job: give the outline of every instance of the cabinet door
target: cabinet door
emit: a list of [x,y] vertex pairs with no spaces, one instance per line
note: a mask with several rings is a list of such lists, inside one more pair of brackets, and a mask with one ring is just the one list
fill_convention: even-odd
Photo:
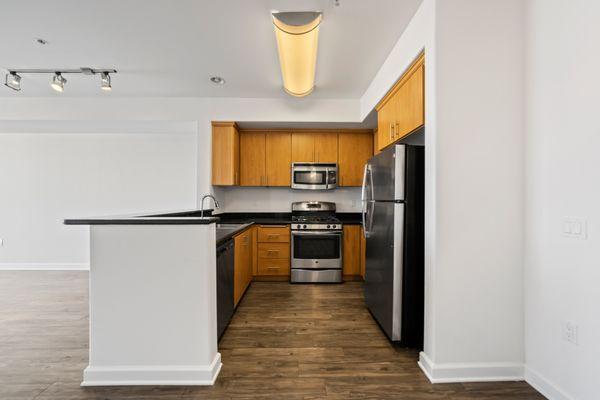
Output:
[[313,134],[309,133],[303,133],[293,132],[291,142],[292,140],[292,162],[314,162],[315,158],[314,149],[314,138]]
[[360,265],[361,261],[360,246],[360,225],[344,225],[343,230],[343,275],[348,276],[355,276],[360,275]]
[[364,167],[368,160],[373,154],[373,137],[372,133],[366,132],[357,132],[355,133],[341,133],[338,140],[339,146],[339,157],[338,161],[339,175],[339,181],[341,186],[361,186],[363,177]]
[[242,132],[240,135],[240,186],[261,186],[266,185],[265,162],[265,132]]
[[404,130],[400,130],[400,137],[410,133],[424,124],[424,67],[422,64],[412,75],[403,86],[403,89],[407,103],[404,112],[405,116],[403,118],[404,124]]
[[256,226],[252,226],[249,230],[251,235],[251,255],[252,271],[252,275],[255,276],[258,274],[258,254],[257,243],[258,233],[257,228]]
[[314,144],[315,162],[328,163],[336,163],[338,159],[338,133],[315,133],[314,136]]
[[391,98],[378,110],[378,150],[380,150],[387,146],[392,140],[392,130],[391,130],[394,112],[393,108],[394,104]]
[[396,128],[393,140],[397,140],[407,135],[424,124],[424,67],[421,63],[421,65],[408,72],[408,74],[401,86],[394,96],[395,100]]
[[251,240],[250,231],[246,229],[246,231],[234,237],[234,305],[237,305],[242,297],[252,278],[251,247]]
[[361,225],[360,232],[360,245],[361,243],[360,250],[361,259],[360,268],[360,274],[363,280],[365,279],[366,263],[366,240],[364,234],[364,230],[362,226]]
[[212,184],[216,186],[230,186],[239,184],[239,134],[235,123],[231,122],[212,122]]
[[292,150],[291,133],[287,132],[273,132],[266,135],[266,186],[284,186],[289,187],[291,184],[291,168]]

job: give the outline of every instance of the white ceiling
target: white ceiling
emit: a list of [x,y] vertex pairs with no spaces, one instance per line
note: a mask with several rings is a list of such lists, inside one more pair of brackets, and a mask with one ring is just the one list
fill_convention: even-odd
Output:
[[[68,82],[64,93],[58,95],[49,86],[50,76],[23,75],[22,92],[15,92],[4,86],[0,87],[0,97],[56,96],[183,96],[214,97],[284,97],[274,34],[270,18],[271,10],[288,11],[323,10],[324,20],[321,26],[315,90],[311,98],[359,98],[364,92],[422,0],[340,0],[340,6],[335,6],[333,0],[114,0],[92,1],[70,0],[20,0],[3,3],[0,29],[0,68],[75,68],[87,66],[95,68],[115,68],[120,72],[113,77],[113,91],[109,94],[99,91],[99,77],[67,75]],[[215,74],[226,79],[226,85],[217,86],[208,80]],[[35,42],[36,37],[46,39],[50,43],[43,46]]]

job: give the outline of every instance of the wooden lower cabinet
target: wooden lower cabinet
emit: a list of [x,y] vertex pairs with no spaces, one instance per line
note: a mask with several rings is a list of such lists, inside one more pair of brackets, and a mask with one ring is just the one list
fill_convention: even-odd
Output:
[[361,275],[361,242],[360,240],[361,230],[361,225],[343,225],[343,274],[346,279],[352,279]]
[[263,258],[259,258],[258,269],[259,276],[290,276],[290,263],[289,259],[279,259]]
[[290,243],[290,227],[286,225],[275,225],[271,226],[267,225],[258,225],[258,243],[269,242],[277,242]]
[[252,231],[248,229],[234,236],[234,307],[238,304],[249,285],[252,280]]
[[290,273],[290,229],[289,225],[278,225],[274,226],[264,225],[257,226],[257,271],[256,276],[262,280],[267,280],[271,278],[278,279],[289,277]]
[[361,263],[360,268],[360,274],[363,280],[365,279],[366,265],[366,239],[364,235],[364,230],[362,226],[361,225],[360,232],[360,259]]

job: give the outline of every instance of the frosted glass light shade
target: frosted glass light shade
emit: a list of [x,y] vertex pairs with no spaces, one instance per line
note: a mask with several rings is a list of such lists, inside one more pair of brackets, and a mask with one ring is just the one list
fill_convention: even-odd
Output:
[[314,87],[318,42],[319,26],[322,20],[322,12],[282,12],[272,14],[278,49],[280,65],[282,74],[284,90],[292,96],[301,97],[308,95],[313,91]]

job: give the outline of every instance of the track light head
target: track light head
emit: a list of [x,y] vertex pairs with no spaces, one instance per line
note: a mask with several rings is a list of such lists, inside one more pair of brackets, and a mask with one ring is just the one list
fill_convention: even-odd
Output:
[[56,91],[59,92],[63,92],[64,90],[64,85],[66,84],[67,80],[62,76],[60,72],[56,72],[51,83],[51,87]]
[[110,76],[108,72],[102,72],[101,75],[101,89],[104,91],[111,91],[112,89]]
[[21,78],[16,72],[12,71],[10,71],[10,72],[6,74],[5,81],[5,86],[6,86],[16,91],[20,91],[21,89]]

